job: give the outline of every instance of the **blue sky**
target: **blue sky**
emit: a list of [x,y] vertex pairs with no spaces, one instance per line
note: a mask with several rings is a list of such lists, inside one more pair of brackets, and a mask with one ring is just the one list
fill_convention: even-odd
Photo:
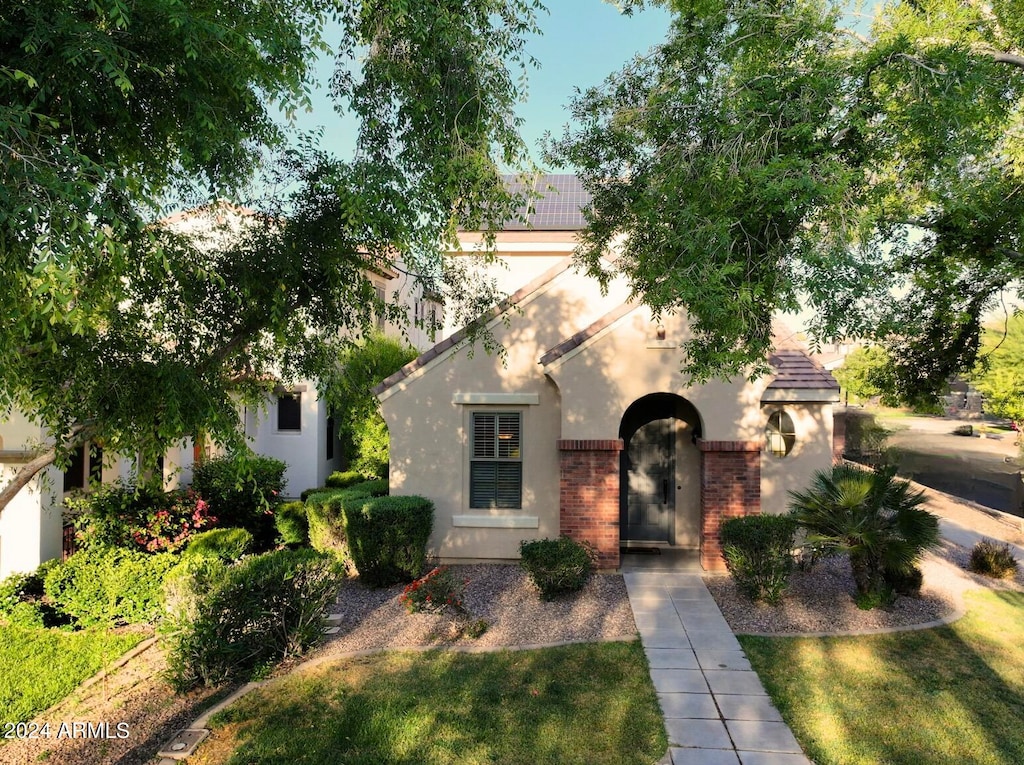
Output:
[[[540,158],[537,143],[547,130],[558,136],[569,118],[566,108],[575,86],[582,89],[597,84],[636,55],[663,41],[668,28],[669,15],[661,9],[651,9],[628,16],[621,15],[615,7],[601,0],[546,0],[549,12],[540,14],[539,21],[544,35],[529,38],[526,51],[540,62],[540,68],[530,71],[528,100],[516,112],[525,119],[521,132],[537,162]],[[305,132],[321,126],[324,130],[322,147],[345,159],[350,157],[354,146],[355,124],[353,119],[338,117],[326,92],[326,84],[331,72],[331,62],[323,60],[318,68],[323,88],[315,95],[313,113],[298,115],[297,126]]]

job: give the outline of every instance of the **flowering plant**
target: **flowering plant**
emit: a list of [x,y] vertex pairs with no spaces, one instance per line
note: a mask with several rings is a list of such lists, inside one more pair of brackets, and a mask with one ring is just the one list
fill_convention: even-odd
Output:
[[458,579],[447,566],[440,566],[433,569],[424,576],[407,585],[399,599],[400,603],[411,613],[424,612],[440,612],[448,608],[460,613],[465,612],[464,601],[464,591],[469,579]]
[[172,552],[186,545],[191,536],[199,530],[216,522],[217,518],[210,514],[208,503],[197,495],[192,489],[181,492],[172,492],[167,495],[169,505],[149,511],[132,530],[132,540],[140,547],[149,552]]

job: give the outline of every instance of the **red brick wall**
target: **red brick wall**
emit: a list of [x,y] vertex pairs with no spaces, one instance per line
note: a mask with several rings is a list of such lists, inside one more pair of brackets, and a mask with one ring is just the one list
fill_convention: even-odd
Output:
[[599,569],[613,569],[619,567],[619,493],[620,489],[619,454],[623,447],[622,439],[603,440],[559,440],[558,445],[560,452],[560,532],[578,541],[591,543],[597,551]]
[[725,565],[721,550],[719,531],[722,521],[728,518],[760,513],[760,458],[761,443],[756,441],[702,441],[698,442],[701,453],[701,566],[707,570],[723,570]]

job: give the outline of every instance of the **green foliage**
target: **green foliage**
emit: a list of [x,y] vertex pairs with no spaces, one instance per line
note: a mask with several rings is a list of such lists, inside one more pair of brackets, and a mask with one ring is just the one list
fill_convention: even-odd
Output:
[[726,519],[722,524],[720,534],[725,560],[730,573],[743,593],[755,601],[762,600],[774,605],[780,601],[789,581],[794,565],[793,553],[797,528],[796,522],[792,517],[777,515],[759,515]]
[[540,593],[542,600],[551,601],[560,594],[579,591],[586,583],[594,564],[595,554],[591,548],[566,536],[555,539],[546,539],[520,542],[521,565],[527,572]]
[[211,510],[217,517],[220,525],[245,528],[253,534],[258,549],[266,549],[273,543],[274,531],[273,510],[285,487],[284,473],[288,466],[282,461],[260,455],[246,454],[213,458],[194,466],[192,488],[208,502]]
[[1020,373],[1024,366],[1024,315],[1014,313],[1001,326],[993,325],[985,328],[982,338],[981,358],[971,377],[971,381],[976,389],[984,395],[984,405],[987,413],[1016,422],[1024,422],[1024,382]]
[[340,487],[356,482],[354,474],[362,476],[383,476],[387,475],[389,438],[386,425],[380,415],[379,403],[373,394],[372,389],[419,354],[415,349],[399,340],[379,333],[373,333],[363,343],[346,348],[339,357],[336,372],[326,386],[329,396],[329,403],[334,413],[343,450],[350,465],[350,471],[342,474],[348,483],[335,484],[328,480],[327,487]]
[[[73,632],[33,627],[7,625],[0,628],[0,720],[9,723],[28,721],[60,701],[83,682],[141,641],[146,635],[140,631],[90,629]],[[57,731],[51,728],[51,736]]]
[[246,678],[269,662],[275,663],[302,653],[323,638],[324,611],[334,600],[342,576],[333,560],[307,549],[277,551],[247,558],[231,565],[209,558],[185,564],[168,577],[168,617],[163,631],[168,648],[169,679],[176,689],[184,690],[199,684],[213,685],[229,678]]
[[253,544],[253,535],[243,528],[220,528],[201,533],[194,536],[184,550],[183,557],[216,557],[228,563],[237,560],[250,551]]
[[275,513],[275,525],[281,543],[290,546],[300,546],[309,544],[309,525],[305,503],[301,501],[293,501],[279,506]]
[[406,586],[399,600],[409,613],[426,612],[435,613],[450,609],[458,613],[464,613],[464,592],[469,580],[461,579],[447,566],[439,566]]
[[343,472],[334,472],[325,480],[325,488],[346,488],[354,484],[362,482],[366,480],[366,476],[358,471],[352,470]]
[[895,478],[893,469],[872,472],[847,465],[837,465],[830,471],[817,471],[809,489],[799,492],[790,492],[792,514],[806,531],[808,542],[826,550],[848,553],[857,590],[858,605],[873,607],[890,601],[892,590],[885,578],[911,576],[922,552],[939,544],[939,519],[921,507],[925,500],[923,493],[913,491],[908,482]]
[[341,500],[341,513],[345,537],[356,569],[361,580],[374,587],[386,586],[399,582],[409,582],[421,575],[426,562],[426,546],[433,527],[434,507],[430,500],[415,496],[385,496],[370,498],[347,498]]
[[354,566],[347,540],[342,515],[342,505],[344,501],[384,496],[389,492],[387,482],[383,480],[373,480],[351,485],[347,488],[322,491],[310,495],[306,502],[306,509],[310,544],[314,549],[332,555],[349,570]]
[[161,613],[163,576],[177,561],[177,556],[166,553],[150,555],[126,549],[94,547],[74,554],[65,562],[49,571],[45,579],[45,595],[55,608],[84,627],[96,625],[113,626],[121,624],[150,623],[157,619]]
[[864,402],[875,397],[881,397],[881,403],[888,406],[897,406],[900,402],[894,395],[895,384],[891,377],[892,361],[885,349],[879,346],[869,346],[855,349],[844,360],[842,365],[832,373],[843,390],[848,393],[854,403]]
[[846,424],[844,456],[848,458],[876,468],[892,463],[894,460],[887,443],[892,432],[878,423],[874,416],[847,410],[845,414]]
[[67,618],[58,613],[51,604],[44,601],[45,591],[45,579],[49,572],[62,564],[58,558],[43,563],[31,573],[13,573],[0,582],[0,617],[9,623],[29,627],[50,627],[59,626],[67,622]]
[[970,570],[983,575],[999,579],[1011,578],[1017,574],[1019,566],[1009,545],[1005,543],[1000,544],[992,540],[984,539],[976,543],[970,552],[969,566]]
[[919,597],[921,588],[923,584],[923,573],[918,566],[914,566],[907,570],[899,570],[883,569],[883,577],[886,587],[896,594],[909,597]]
[[[327,399],[343,350],[369,336],[380,319],[404,326],[408,313],[392,294],[378,299],[368,274],[386,252],[460,324],[496,302],[495,292],[443,257],[461,228],[495,230],[523,204],[526,194],[510,192],[499,178],[498,165],[521,170],[530,162],[512,113],[523,83],[513,74],[529,60],[523,48],[540,5],[532,0],[467,0],[455,13],[446,4],[356,3],[298,0],[239,6],[217,0],[198,5],[166,0],[143,0],[130,6],[15,0],[0,32],[0,143],[11,160],[0,167],[0,252],[4,253],[0,311],[12,319],[0,339],[0,409],[15,406],[35,418],[56,447],[44,455],[62,465],[84,439],[101,440],[110,454],[140,454],[145,469],[182,440],[201,437],[236,452],[247,447],[237,408],[262,406],[274,380],[317,379]],[[322,25],[329,14],[338,24],[331,44],[339,58],[330,89],[338,107],[357,120],[359,150],[349,162],[317,149],[315,135],[283,144],[267,113],[269,102],[291,109],[304,103],[314,55],[323,50]],[[155,227],[166,203],[190,206],[205,200],[238,200],[245,182],[267,193],[243,206],[217,201]],[[10,482],[0,492],[0,510],[19,489]],[[16,478],[27,483],[38,463],[29,463]]]
[[[672,24],[666,41],[572,101],[573,121],[563,137],[547,145],[548,162],[575,167],[593,198],[578,255],[588,272],[606,280],[623,273],[635,293],[658,313],[686,310],[694,335],[685,344],[688,372],[694,377],[746,375],[763,366],[772,342],[771,316],[801,303],[813,310],[815,339],[872,338],[889,351],[894,396],[911,403],[934,398],[954,374],[974,366],[981,316],[996,304],[1003,288],[1017,290],[1024,267],[1022,251],[1024,127],[1020,10],[1014,3],[987,4],[949,0],[879,3],[869,19],[839,0],[736,1],[692,4],[671,2]],[[614,266],[601,259],[614,242],[623,244]]]

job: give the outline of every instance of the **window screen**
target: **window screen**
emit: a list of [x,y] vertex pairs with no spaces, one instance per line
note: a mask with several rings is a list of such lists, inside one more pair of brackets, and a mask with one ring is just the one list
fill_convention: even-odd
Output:
[[472,417],[472,444],[470,472],[470,508],[497,508],[516,509],[522,506],[521,413],[474,413]]
[[280,431],[297,431],[301,430],[301,393],[296,392],[279,396],[277,402],[277,429]]

